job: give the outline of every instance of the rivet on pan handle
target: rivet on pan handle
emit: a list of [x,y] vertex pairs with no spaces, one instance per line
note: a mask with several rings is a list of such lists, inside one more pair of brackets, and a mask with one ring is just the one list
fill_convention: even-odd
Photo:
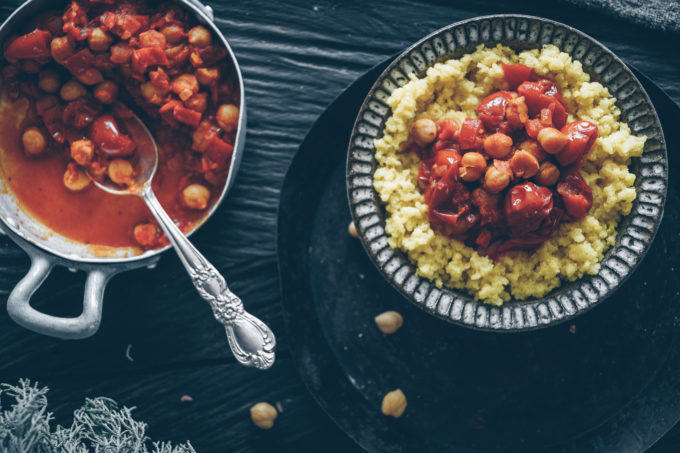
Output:
[[7,309],[10,316],[15,322],[30,330],[46,335],[64,339],[79,339],[86,338],[97,332],[101,321],[104,291],[108,280],[117,272],[114,270],[106,270],[102,268],[89,271],[86,279],[83,302],[83,311],[78,317],[68,318],[54,316],[43,313],[33,308],[30,304],[30,298],[48,276],[55,263],[53,259],[42,253],[32,251],[28,253],[31,259],[31,266],[27,274],[15,287],[8,298]]

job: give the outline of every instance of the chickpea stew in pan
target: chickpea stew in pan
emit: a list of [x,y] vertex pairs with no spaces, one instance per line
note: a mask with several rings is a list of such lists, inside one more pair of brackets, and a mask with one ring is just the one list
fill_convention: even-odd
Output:
[[88,244],[116,247],[156,248],[167,244],[167,240],[142,201],[133,196],[122,197],[105,193],[92,184],[91,179],[107,179],[123,188],[132,184],[135,178],[134,157],[140,143],[134,133],[125,129],[125,119],[138,112],[154,136],[159,146],[159,165],[152,184],[159,201],[184,232],[188,232],[199,222],[221,194],[228,174],[239,117],[240,92],[225,49],[204,26],[199,25],[179,7],[162,4],[157,8],[149,8],[142,2],[103,0],[72,0],[64,10],[45,12],[3,43],[2,98],[0,105],[0,165],[7,185],[24,209],[54,231],[70,239]]
[[374,175],[374,186],[387,210],[386,230],[392,247],[404,250],[417,265],[419,274],[434,281],[435,285],[464,289],[482,301],[498,305],[508,300],[542,296],[565,281],[596,273],[604,253],[615,242],[617,222],[630,211],[635,195],[635,175],[628,170],[631,158],[642,154],[645,138],[632,135],[627,125],[617,120],[620,114],[614,99],[600,83],[592,82],[579,63],[553,46],[519,53],[500,45],[494,48],[479,47],[474,53],[430,67],[422,79],[414,79],[393,92],[388,102],[393,112],[385,124],[384,135],[375,143],[378,166]]

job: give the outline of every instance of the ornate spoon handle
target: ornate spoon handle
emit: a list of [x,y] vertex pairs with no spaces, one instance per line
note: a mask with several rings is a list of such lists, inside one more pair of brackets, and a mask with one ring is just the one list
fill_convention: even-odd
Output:
[[238,361],[242,364],[260,369],[267,369],[273,365],[275,358],[275,338],[273,333],[266,324],[244,310],[243,304],[239,297],[230,291],[223,276],[215,268],[191,243],[174,223],[161,206],[150,187],[146,187],[142,195],[148,207],[163,229],[189,274],[194,285],[202,297],[209,303],[218,322],[224,325],[231,350]]

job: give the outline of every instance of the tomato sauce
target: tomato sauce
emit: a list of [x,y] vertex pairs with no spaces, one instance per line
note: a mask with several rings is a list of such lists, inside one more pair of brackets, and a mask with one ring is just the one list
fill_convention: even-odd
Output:
[[[37,158],[26,156],[21,146],[22,117],[27,105],[21,101],[14,103],[5,100],[0,108],[0,162],[3,178],[23,209],[55,232],[73,240],[87,244],[117,247],[133,247],[138,246],[133,237],[133,230],[136,225],[150,221],[153,217],[142,200],[134,195],[126,196],[109,194],[94,186],[79,192],[72,192],[65,187],[62,181],[63,176],[64,156],[58,153],[48,153]],[[203,217],[204,212],[190,210],[181,206],[178,200],[179,187],[185,172],[181,166],[173,164],[182,151],[181,146],[188,140],[179,133],[166,135],[162,135],[159,143],[161,158],[153,183],[154,192],[166,211],[184,231],[188,231]],[[215,193],[210,202],[211,207],[220,193]]]

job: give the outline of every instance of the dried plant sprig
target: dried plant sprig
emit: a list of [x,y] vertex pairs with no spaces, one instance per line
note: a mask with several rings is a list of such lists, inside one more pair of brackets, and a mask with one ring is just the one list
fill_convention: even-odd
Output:
[[[54,417],[47,410],[47,387],[42,387],[23,378],[17,385],[4,384],[0,385],[0,451],[11,453],[84,453],[95,452],[118,453],[197,453],[190,443],[175,445],[164,442],[152,442],[153,450],[149,450],[147,444],[151,441],[146,434],[147,424],[134,419],[132,415],[133,408],[121,407],[112,399],[100,397],[86,400],[83,406],[75,411],[73,421],[70,427],[57,426],[52,430],[50,424]],[[7,407],[2,405],[8,399],[15,401]]]

